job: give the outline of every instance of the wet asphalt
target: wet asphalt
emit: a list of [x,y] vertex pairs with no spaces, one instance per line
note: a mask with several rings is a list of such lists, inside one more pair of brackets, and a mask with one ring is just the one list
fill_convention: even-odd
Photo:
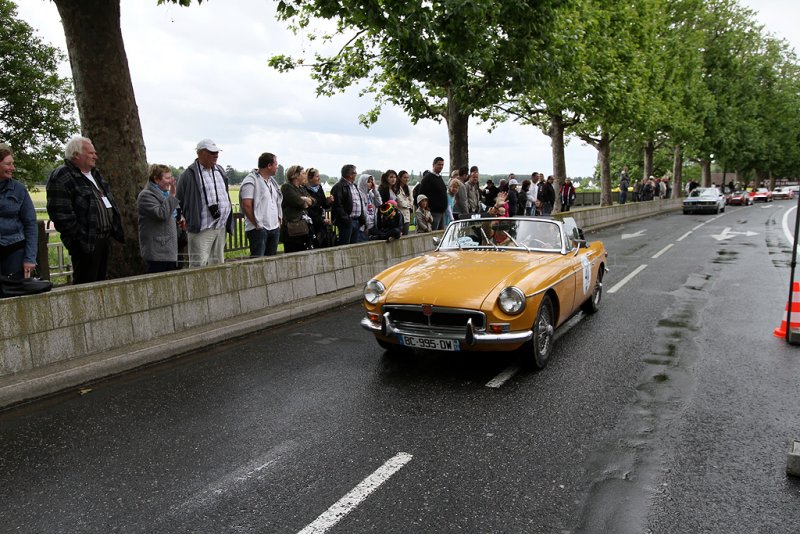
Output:
[[[538,373],[523,367],[513,354],[418,353],[400,358],[384,353],[358,325],[362,309],[357,305],[333,310],[253,336],[39,402],[0,414],[0,523],[5,532],[299,532],[400,452],[411,458],[348,513],[329,523],[329,532],[543,532],[677,533],[696,532],[798,532],[800,483],[784,473],[791,440],[800,438],[800,349],[774,337],[788,297],[791,248],[783,234],[782,218],[795,201],[779,201],[765,206],[729,207],[722,216],[669,214],[589,234],[604,241],[610,254],[601,311],[591,316],[579,315],[559,331],[550,365]],[[643,264],[647,266],[613,293],[608,291]],[[511,376],[498,387],[486,387],[501,372]],[[725,228],[744,233],[717,240]]]

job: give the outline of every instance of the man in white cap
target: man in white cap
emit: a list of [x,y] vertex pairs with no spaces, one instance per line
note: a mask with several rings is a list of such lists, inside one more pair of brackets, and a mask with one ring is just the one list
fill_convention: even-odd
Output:
[[197,159],[188,166],[178,179],[176,196],[180,202],[182,213],[187,223],[189,266],[194,267],[223,263],[226,232],[232,233],[232,208],[228,190],[228,179],[222,167],[217,164],[218,154],[220,150],[212,140],[205,138],[196,145]]
[[[508,182],[508,190],[507,201],[509,205],[508,216],[517,216],[519,209],[519,192],[517,188],[519,184],[516,179],[514,174],[510,174]],[[524,200],[523,203],[524,206]]]

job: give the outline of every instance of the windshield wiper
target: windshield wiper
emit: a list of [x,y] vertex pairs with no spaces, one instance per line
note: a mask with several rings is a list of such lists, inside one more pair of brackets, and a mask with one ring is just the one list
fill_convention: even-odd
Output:
[[524,244],[520,245],[510,234],[507,234],[509,238],[515,246],[526,249],[526,251],[531,252],[531,250],[528,246]]
[[487,244],[489,244],[493,246],[494,250],[497,250],[498,248],[496,244],[488,238],[483,228],[480,228],[481,233],[484,239],[486,240]]

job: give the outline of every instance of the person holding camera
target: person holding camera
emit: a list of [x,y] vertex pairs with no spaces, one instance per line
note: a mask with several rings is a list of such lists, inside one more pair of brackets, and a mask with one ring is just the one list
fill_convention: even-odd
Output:
[[232,233],[232,207],[228,191],[228,179],[222,167],[216,163],[220,149],[211,139],[203,139],[196,145],[197,159],[187,167],[178,180],[176,195],[178,199],[187,224],[189,263],[190,268],[223,263],[226,233]]

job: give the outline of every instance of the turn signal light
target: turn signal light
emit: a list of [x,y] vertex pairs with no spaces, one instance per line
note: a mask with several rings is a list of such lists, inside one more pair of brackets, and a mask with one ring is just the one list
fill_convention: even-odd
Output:
[[381,321],[381,315],[377,313],[369,312],[368,313],[368,318],[371,322],[379,324]]
[[489,323],[488,328],[491,333],[496,334],[507,333],[510,329],[509,323]]

